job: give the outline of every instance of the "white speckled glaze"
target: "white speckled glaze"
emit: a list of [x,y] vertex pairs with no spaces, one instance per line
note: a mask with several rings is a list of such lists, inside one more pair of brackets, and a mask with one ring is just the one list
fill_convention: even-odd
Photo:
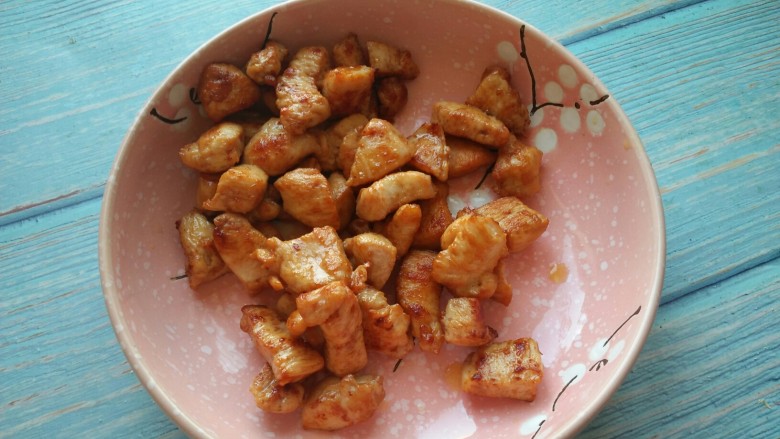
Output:
[[[363,40],[375,39],[411,49],[422,74],[409,84],[410,103],[396,122],[406,134],[429,117],[431,104],[440,99],[463,101],[476,85],[485,66],[498,63],[510,68],[514,82],[531,106],[531,82],[520,39],[522,21],[481,5],[457,0],[419,1],[312,0],[288,2],[240,22],[199,49],[172,73],[141,112],[121,147],[106,189],[100,228],[100,265],[106,302],[118,339],[139,378],[160,405],[183,430],[193,437],[321,437],[322,433],[301,430],[298,414],[268,415],[255,408],[248,386],[263,363],[247,335],[239,331],[240,307],[253,301],[231,276],[225,276],[193,293],[185,280],[170,280],[183,272],[184,262],[173,223],[194,205],[196,175],[178,162],[178,149],[210,125],[188,94],[204,65],[217,60],[242,64],[260,45],[272,12],[277,11],[272,36],[294,49],[307,44],[330,45],[351,30]],[[525,140],[545,151],[542,192],[526,202],[550,217],[550,229],[524,253],[513,256],[507,267],[516,295],[510,307],[486,303],[490,324],[499,331],[499,340],[528,336],[538,339],[546,370],[535,403],[466,396],[445,382],[446,367],[464,358],[469,349],[447,346],[438,357],[414,350],[393,373],[394,361],[374,354],[366,371],[385,375],[386,399],[373,419],[338,432],[335,437],[422,437],[557,437],[573,435],[594,416],[620,384],[635,361],[655,316],[662,283],[665,252],[663,214],[654,175],[638,137],[613,97],[595,103],[608,92],[589,70],[557,43],[527,25],[524,40],[536,82],[537,107],[548,101],[561,104],[536,110]],[[472,190],[480,174],[456,181],[450,207],[478,206],[495,196],[489,189]],[[558,284],[548,278],[551,265],[563,262],[570,272],[566,281]],[[184,119],[172,125],[150,115],[152,109],[167,119]]]

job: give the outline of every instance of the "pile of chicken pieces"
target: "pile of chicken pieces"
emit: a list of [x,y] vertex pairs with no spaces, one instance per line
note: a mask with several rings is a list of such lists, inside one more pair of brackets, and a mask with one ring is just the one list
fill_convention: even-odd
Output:
[[[199,173],[196,207],[177,222],[189,283],[193,289],[230,271],[251,294],[274,291],[276,306],[248,305],[242,308],[241,330],[249,334],[267,363],[250,387],[258,407],[267,412],[286,413],[301,409],[304,429],[336,430],[370,418],[384,399],[383,377],[360,373],[367,363],[369,350],[400,360],[417,345],[424,352],[437,354],[445,342],[475,348],[462,365],[462,390],[474,394],[532,401],[544,372],[537,343],[528,337],[494,343],[498,333],[486,323],[481,303],[490,299],[509,306],[513,291],[504,275],[504,260],[509,254],[522,251],[546,230],[549,219],[520,200],[539,191],[540,151],[517,140],[529,123],[528,113],[504,68],[489,68],[466,103],[443,101],[433,104],[431,120],[406,137],[391,123],[408,99],[406,83],[420,73],[409,51],[371,40],[364,45],[351,33],[329,50],[320,46],[302,47],[290,57],[284,44],[268,39],[243,68],[222,62],[205,66],[197,90],[206,114],[216,124],[179,151],[182,162]],[[497,199],[475,209],[465,208],[454,217],[448,209],[449,180],[488,168]],[[444,310],[439,309],[444,288],[451,293]],[[394,285],[394,294],[382,290]]]

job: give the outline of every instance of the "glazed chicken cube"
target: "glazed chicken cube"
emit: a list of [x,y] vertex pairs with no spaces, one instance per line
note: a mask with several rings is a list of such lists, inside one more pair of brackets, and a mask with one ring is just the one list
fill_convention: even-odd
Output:
[[405,106],[408,101],[408,91],[405,83],[402,79],[395,77],[388,77],[377,80],[376,91],[377,106],[378,116],[389,121],[393,121],[395,117]]
[[368,55],[369,65],[375,69],[377,77],[381,78],[391,76],[399,77],[408,80],[416,78],[419,74],[419,69],[408,50],[397,48],[380,42],[372,41],[367,41],[366,46]]
[[251,55],[247,63],[245,70],[248,76],[258,84],[275,87],[277,83],[277,78],[282,69],[283,63],[288,53],[287,49],[283,44],[269,39],[263,49]]
[[232,114],[250,107],[260,100],[261,92],[258,85],[236,66],[223,63],[213,63],[206,66],[201,74],[197,89],[198,96],[207,115],[212,121],[217,122]]
[[465,360],[462,368],[461,387],[465,392],[481,396],[513,398],[525,401],[533,401],[536,396],[537,387],[544,375],[540,351],[536,342],[530,338],[521,338],[503,342],[493,343],[480,347],[474,352],[469,354]]
[[254,379],[250,387],[250,391],[255,399],[256,406],[266,412],[273,413],[289,413],[294,411],[302,406],[305,391],[304,386],[300,383],[292,383],[285,385],[280,385],[274,374],[271,365],[266,363],[261,371]]
[[445,133],[452,135],[466,138],[487,146],[497,148],[505,144],[509,141],[510,132],[501,121],[479,109],[469,105],[447,101],[441,101],[433,104],[432,122],[440,124]]
[[332,115],[341,116],[360,112],[370,97],[374,81],[374,70],[366,66],[351,66],[349,67],[337,67],[327,72],[322,80],[322,93],[329,103]]
[[[361,114],[353,114],[339,120],[322,132],[321,150],[315,153],[315,155],[321,164],[324,171],[333,171],[341,168],[339,160],[340,150],[341,145],[346,135],[355,130],[360,130],[367,124],[369,119],[365,116]],[[351,167],[351,160],[348,165]],[[354,150],[352,155],[354,158]]]
[[214,219],[214,241],[219,254],[231,270],[251,294],[259,293],[276,277],[279,269],[278,261],[275,256],[274,248],[264,235],[253,227],[245,216],[233,213],[222,213]]
[[436,254],[429,251],[411,250],[401,262],[396,287],[398,303],[410,318],[412,332],[422,350],[426,352],[438,353],[444,341],[444,332],[440,320],[440,309],[439,304],[442,287],[432,279],[432,267]]
[[320,370],[324,367],[324,360],[318,352],[309,347],[305,343],[291,335],[285,324],[272,309],[261,305],[247,305],[242,308],[242,317],[240,323],[240,329],[251,336],[259,352],[270,365],[278,385],[284,386],[290,383],[297,382]]
[[332,195],[331,188],[327,180],[318,170],[310,168],[297,168],[286,173],[275,182],[274,187],[281,193],[283,210],[299,221],[311,227],[318,227],[329,226],[339,229],[340,219],[336,203]]
[[279,275],[289,291],[295,294],[301,294],[323,286],[335,281],[348,280],[352,271],[352,267],[344,251],[341,239],[333,228],[327,226],[317,228],[298,238],[282,242],[276,251],[280,261]]
[[204,204],[216,194],[217,186],[219,180],[220,174],[206,174],[202,173],[199,174],[196,192],[196,208],[200,210],[206,210]]
[[396,249],[388,238],[376,233],[363,233],[344,240],[344,246],[346,253],[351,260],[354,266],[363,265],[367,265],[367,269],[368,283],[377,288],[382,288],[390,277],[396,262]]
[[301,134],[308,129],[322,123],[330,117],[331,111],[328,100],[320,93],[318,86],[323,76],[330,66],[330,62],[327,49],[323,47],[315,46],[301,48],[294,56],[289,65],[279,77],[276,87],[277,100],[276,104],[279,109],[281,123],[291,134]]
[[271,118],[263,125],[258,133],[247,144],[244,152],[243,163],[253,164],[261,168],[270,176],[282,175],[308,155],[318,152],[321,148],[318,137],[309,133],[295,135],[285,130],[279,118]]
[[414,148],[398,130],[390,122],[375,118],[369,121],[360,132],[359,142],[350,171],[347,183],[351,186],[359,186],[376,181],[409,162],[415,153]]
[[384,399],[385,395],[382,376],[364,375],[355,376],[348,375],[340,379],[336,377],[327,377],[315,387],[307,396],[304,402],[302,412],[302,424],[305,429],[336,430],[356,424],[371,418]]
[[238,213],[247,213],[253,210],[261,201],[266,191],[268,176],[261,168],[247,163],[230,168],[220,176],[214,196],[202,204],[204,209],[214,211],[226,211]]
[[477,143],[467,139],[453,136],[445,136],[447,144],[449,148],[448,161],[448,176],[450,179],[464,176],[482,167],[490,165],[496,161],[497,155],[495,151],[489,150]]
[[491,218],[497,222],[507,235],[507,245],[510,253],[515,253],[524,249],[544,233],[550,223],[547,217],[526,205],[516,197],[510,196],[497,199],[475,209],[474,213]]
[[180,241],[186,260],[185,271],[187,275],[190,287],[194,289],[200,285],[216,278],[228,272],[228,268],[220,256],[215,246],[213,233],[214,227],[203,214],[193,211],[184,215],[176,224],[177,229],[179,233]]
[[480,346],[490,342],[497,336],[497,332],[491,327],[486,324],[481,305],[479,300],[475,298],[456,297],[448,300],[442,320],[446,342],[457,345],[464,346]]
[[188,144],[181,148],[179,155],[181,160],[186,166],[203,173],[221,173],[238,163],[244,148],[243,127],[239,124],[228,122],[223,122],[209,129],[200,135],[196,142]]
[[510,73],[503,67],[489,67],[483,74],[482,80],[472,95],[464,103],[477,107],[500,120],[516,135],[522,135],[530,121],[528,109],[522,102],[519,93],[510,84]]
[[521,198],[536,194],[541,189],[540,176],[540,171],[543,153],[534,146],[527,145],[513,137],[508,144],[500,149],[492,174],[494,181],[494,189],[500,196],[515,196]]
[[461,297],[490,298],[497,288],[497,277],[494,270],[499,260],[508,254],[506,243],[506,235],[496,221],[486,217],[470,214],[459,217],[446,229],[441,238],[442,251],[437,255],[433,263],[432,276],[435,281],[445,286],[456,296]]
[[421,212],[421,219],[419,228],[414,238],[412,246],[416,248],[434,250],[439,250],[441,247],[441,236],[453,220],[447,201],[449,193],[449,187],[446,183],[439,182],[435,183],[436,195],[432,198],[420,202]]
[[337,280],[315,290],[299,295],[296,299],[297,309],[288,318],[288,327],[301,326],[297,319],[307,327],[319,326],[325,341],[325,364],[327,369],[337,376],[342,376],[359,371],[367,365],[367,356],[362,327],[362,313],[356,296],[346,283]]
[[349,33],[347,36],[334,45],[332,52],[333,56],[334,65],[339,66],[353,66],[366,65],[367,63],[365,56],[357,35],[353,33]]
[[389,305],[383,292],[372,287],[367,287],[356,295],[362,311],[363,318],[362,322],[366,347],[370,350],[375,350],[393,358],[402,358],[413,349],[413,341],[409,330],[411,320],[399,304]]
[[446,141],[443,129],[438,124],[428,123],[424,123],[407,139],[416,151],[409,164],[416,169],[431,175],[441,181],[447,181],[449,172],[449,148]]
[[327,180],[331,190],[331,195],[335,203],[339,218],[339,229],[346,227],[349,223],[354,215],[356,202],[354,193],[351,187],[347,185],[345,176],[338,172],[334,172],[329,175]]
[[337,161],[339,168],[348,179],[351,169],[354,163],[356,153],[360,145],[360,134],[362,130],[362,127],[358,129],[354,129],[346,134],[343,138],[338,150],[338,156]]
[[422,213],[420,206],[416,204],[406,204],[399,207],[390,219],[383,222],[374,223],[374,231],[388,238],[396,249],[396,254],[399,259],[407,253],[413,242],[421,223]]
[[433,198],[436,194],[436,188],[433,184],[429,175],[414,171],[405,171],[388,175],[375,182],[368,187],[360,190],[357,199],[356,212],[359,217],[367,221],[378,221],[383,219],[389,214],[405,204],[418,200]]

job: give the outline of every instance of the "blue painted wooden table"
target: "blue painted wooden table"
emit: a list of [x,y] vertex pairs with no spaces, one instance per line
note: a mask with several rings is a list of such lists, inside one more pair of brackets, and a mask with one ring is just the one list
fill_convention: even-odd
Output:
[[[780,53],[780,3],[776,0],[570,0],[494,0],[486,2],[521,18],[562,42],[600,77],[636,125],[654,167],[663,197],[667,228],[667,266],[662,302],[645,348],[624,384],[581,437],[780,437]],[[129,125],[156,86],[188,53],[227,26],[275,2],[238,0],[229,3],[203,0],[164,2],[11,0],[0,3],[0,303],[0,437],[178,437],[183,435],[153,402],[132,372],[114,336],[102,297],[97,262],[97,228],[103,190],[115,154]]]

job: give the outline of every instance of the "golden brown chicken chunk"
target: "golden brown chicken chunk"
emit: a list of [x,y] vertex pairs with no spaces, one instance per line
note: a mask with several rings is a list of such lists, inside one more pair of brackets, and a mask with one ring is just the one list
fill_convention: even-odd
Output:
[[359,191],[357,199],[356,212],[359,217],[367,221],[378,221],[383,219],[402,205],[418,200],[433,198],[436,194],[436,188],[433,184],[429,175],[414,171],[405,171],[388,175],[375,182],[370,186]]
[[[365,126],[369,119],[365,116],[361,114],[353,114],[339,120],[322,132],[321,146],[321,150],[315,153],[324,171],[333,171],[341,168],[339,158],[341,145],[346,135],[355,130],[360,130]],[[354,151],[352,151],[353,158],[350,160],[349,165],[351,168],[351,161],[354,157]],[[356,147],[358,142],[355,142]]]
[[455,136],[463,137],[484,145],[496,148],[500,147],[509,141],[510,132],[502,122],[494,117],[487,114],[478,108],[469,105],[447,101],[441,101],[433,104],[432,122],[440,124],[445,133]]
[[187,275],[190,287],[194,289],[200,285],[216,278],[228,272],[228,268],[221,258],[215,246],[213,233],[214,227],[205,216],[197,212],[193,211],[184,215],[176,224],[179,233],[180,241],[186,260],[185,271]]
[[453,220],[447,201],[449,193],[449,187],[446,183],[438,182],[435,184],[436,194],[433,198],[426,200],[420,202],[421,212],[421,218],[420,225],[414,238],[412,246],[416,248],[435,250],[441,249],[441,236]]
[[510,73],[504,68],[495,66],[486,69],[480,83],[472,95],[464,103],[477,107],[500,120],[516,135],[521,136],[530,123],[528,108],[522,103],[520,95],[510,84]]
[[375,69],[378,78],[393,76],[408,80],[416,78],[419,74],[419,69],[408,50],[397,48],[380,42],[372,41],[367,41],[366,46],[368,55],[369,65]]
[[281,197],[277,190],[272,185],[268,186],[264,196],[253,210],[247,214],[248,219],[254,224],[270,221],[276,219],[282,211],[281,202]]
[[416,151],[409,164],[416,169],[429,174],[441,181],[447,181],[449,173],[449,157],[450,151],[446,141],[443,129],[438,124],[428,123],[424,123],[407,139]]
[[376,95],[378,116],[389,121],[393,121],[395,117],[405,106],[408,101],[408,91],[405,83],[402,79],[395,77],[388,77],[379,79],[376,86]]
[[328,100],[331,110],[331,115],[342,116],[360,112],[370,98],[374,81],[374,70],[367,66],[351,66],[349,67],[337,67],[328,71],[325,75],[322,82],[322,94]]
[[345,176],[338,172],[333,172],[328,177],[328,181],[331,191],[331,195],[336,205],[339,218],[339,229],[346,227],[349,223],[354,215],[356,202],[354,193],[351,187],[347,185]]
[[273,413],[289,413],[294,411],[302,406],[305,391],[304,386],[300,383],[292,383],[285,385],[280,385],[273,372],[272,368],[269,363],[266,363],[261,371],[254,379],[250,387],[250,391],[255,399],[256,406],[266,412]]
[[300,295],[296,299],[297,310],[292,313],[288,320],[293,319],[293,323],[287,326],[296,326],[300,324],[294,320],[299,319],[307,327],[319,326],[325,341],[325,356],[326,368],[336,375],[341,376],[357,372],[367,365],[367,356],[362,327],[362,314],[357,298],[350,288],[342,281],[336,281],[314,290]]
[[203,173],[219,173],[227,170],[239,161],[244,148],[243,127],[239,124],[228,122],[223,122],[209,129],[199,136],[198,140],[181,148],[179,155],[182,162],[189,167]]
[[315,135],[308,133],[297,135],[287,132],[278,118],[271,118],[247,144],[244,152],[243,163],[253,164],[261,168],[270,176],[277,176],[285,173],[307,156],[321,150],[319,139]]
[[476,214],[488,217],[496,221],[507,235],[507,246],[510,253],[515,253],[524,249],[544,233],[550,223],[547,217],[526,205],[516,197],[510,196],[500,198],[490,202],[474,210]]
[[461,387],[465,392],[481,396],[514,398],[525,401],[531,401],[535,399],[537,387],[543,377],[543,365],[537,343],[532,338],[522,338],[503,342],[493,343],[479,348],[474,352],[468,355],[462,368]]
[[317,227],[330,226],[334,228],[340,228],[340,218],[336,203],[332,195],[331,188],[327,180],[318,170],[310,168],[297,168],[286,173],[275,182],[274,187],[280,192],[283,202],[283,209],[295,219],[311,227]]
[[347,281],[351,274],[352,268],[343,248],[341,240],[334,229],[326,226],[317,228],[298,238],[283,242],[275,251],[281,262],[279,273],[288,290],[294,294],[301,294],[323,286],[335,281]]
[[245,70],[248,76],[258,84],[275,87],[277,83],[277,78],[282,69],[284,61],[288,53],[287,49],[283,44],[269,39],[263,49],[251,55],[247,63]]
[[494,181],[494,189],[500,196],[514,196],[522,198],[535,194],[541,189],[540,176],[540,171],[543,153],[534,146],[528,145],[513,137],[508,144],[500,149],[492,174]]
[[427,352],[438,353],[444,341],[444,332],[440,320],[440,309],[439,304],[442,287],[432,279],[432,267],[436,254],[429,251],[411,250],[401,262],[397,280],[397,298],[398,302],[410,318],[412,333],[417,340],[421,350]]
[[362,322],[366,347],[370,350],[378,351],[390,357],[400,359],[413,349],[413,341],[409,329],[411,321],[409,316],[404,312],[402,307],[398,304],[389,305],[383,292],[372,287],[366,287],[363,291],[359,292],[357,296],[362,312],[363,318]]
[[360,134],[362,130],[362,126],[361,128],[352,130],[345,135],[339,147],[337,160],[338,166],[342,171],[344,175],[348,178],[353,164],[354,164],[356,152],[360,146]]
[[448,300],[442,320],[445,336],[445,341],[452,344],[463,346],[480,346],[490,342],[497,337],[497,332],[491,327],[486,324],[483,314],[479,299],[462,297],[456,297]]
[[448,163],[448,176],[450,179],[464,176],[484,166],[492,164],[496,161],[497,155],[495,151],[489,150],[477,143],[467,139],[453,136],[445,136],[447,145],[449,146]]
[[370,375],[348,375],[340,379],[336,377],[327,377],[315,387],[307,396],[304,402],[302,412],[302,424],[305,429],[312,429],[332,431],[347,427],[369,419],[379,407],[385,396],[382,377]]
[[326,48],[317,46],[302,48],[295,54],[289,65],[278,79],[276,90],[277,99],[276,104],[279,109],[281,123],[291,134],[301,134],[308,129],[322,123],[330,117],[331,111],[328,100],[320,93],[318,86],[323,76],[330,66],[329,54]]
[[200,210],[205,210],[204,203],[211,199],[216,192],[220,174],[206,174],[202,173],[199,174],[196,192],[196,200],[195,207]]
[[396,262],[396,249],[388,238],[379,234],[370,232],[360,234],[344,240],[344,246],[346,253],[355,266],[367,264],[367,270],[368,282],[376,288],[382,288],[390,277]]
[[279,265],[274,253],[274,249],[272,243],[268,241],[264,235],[253,227],[245,216],[233,213],[222,213],[214,219],[214,242],[220,255],[227,265],[250,293],[258,293],[268,286],[270,281],[277,276]]
[[236,66],[224,63],[213,63],[206,66],[201,74],[197,89],[198,96],[208,117],[217,123],[229,115],[250,107],[260,100],[261,94],[259,86]]
[[334,65],[339,66],[353,66],[366,65],[367,63],[364,52],[361,46],[357,35],[353,33],[350,33],[334,45],[332,52],[333,56]]
[[513,289],[506,275],[506,258],[499,261],[495,268],[494,273],[496,276],[497,284],[495,292],[491,297],[492,300],[507,306],[511,303],[513,296]]
[[376,181],[407,163],[414,155],[414,148],[398,130],[389,122],[382,119],[374,118],[369,121],[360,132],[359,145],[356,151],[347,182],[350,186],[359,186]]
[[213,211],[226,211],[240,213],[247,213],[253,210],[261,201],[266,191],[268,176],[261,168],[247,163],[230,168],[220,176],[214,196],[203,203],[202,208]]
[[243,129],[243,143],[247,144],[251,139],[271,117],[266,111],[261,112],[246,110],[230,115],[225,121],[240,125]]
[[506,243],[506,235],[496,221],[486,217],[468,214],[456,219],[445,231],[441,238],[442,251],[437,255],[433,263],[432,276],[435,281],[447,287],[457,297],[473,297],[483,299],[491,297],[497,288],[497,277],[494,270],[499,260],[508,254]]
[[406,204],[399,207],[390,219],[380,223],[374,223],[374,231],[387,237],[396,249],[397,258],[404,256],[410,248],[421,223],[422,213],[420,206],[416,204]]
[[320,370],[324,367],[324,360],[320,354],[290,334],[285,324],[272,309],[261,305],[247,305],[242,308],[242,317],[240,323],[240,329],[251,336],[259,352],[270,365],[278,384],[282,386],[299,381]]

